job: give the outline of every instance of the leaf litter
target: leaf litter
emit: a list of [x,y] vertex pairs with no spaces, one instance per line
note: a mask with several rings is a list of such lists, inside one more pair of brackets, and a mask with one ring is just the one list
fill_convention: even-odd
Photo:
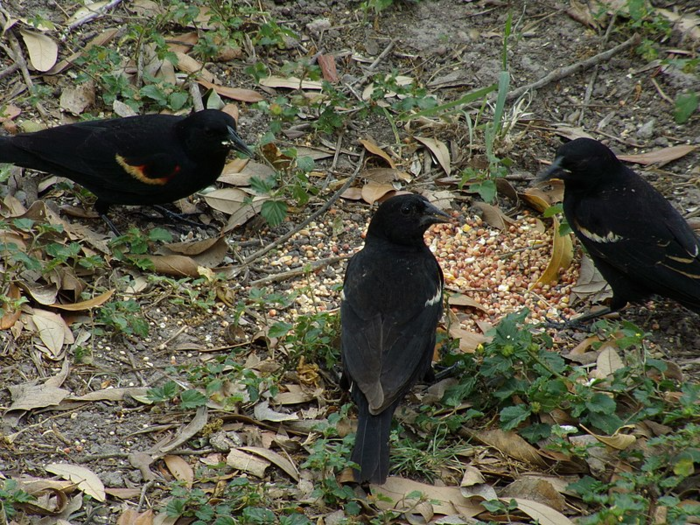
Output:
[[[506,213],[499,207],[479,203],[480,216],[461,203],[466,195],[457,190],[442,197],[447,204],[454,204],[462,224],[434,228],[427,239],[445,267],[448,289],[460,292],[449,296],[450,333],[474,351],[489,340],[483,333],[505,314],[527,304],[536,320],[548,315],[573,315],[566,299],[577,286],[582,298],[600,283],[600,279],[577,277],[577,259],[571,257],[572,247],[557,241],[557,221],[543,220],[529,212]],[[221,399],[242,395],[248,415],[229,413],[224,403],[216,406],[223,418],[216,424],[207,410],[199,410],[187,425],[180,416],[159,428],[157,414],[139,418],[159,440],[142,458],[130,458],[148,480],[154,461],[162,459],[159,476],[192,485],[194,469],[206,463],[178,450],[194,437],[210,432],[209,422],[222,428],[226,436],[246,436],[247,446],[230,445],[225,460],[236,470],[264,480],[276,479],[274,467],[299,483],[298,503],[304,491],[304,478],[320,479],[298,465],[308,452],[308,441],[318,437],[312,428],[325,422],[335,409],[324,402],[332,384],[301,362],[280,393],[263,392],[265,400],[252,401],[244,384],[221,384]],[[112,299],[114,287],[85,299],[76,289],[91,290],[91,280],[106,278],[104,273],[148,275],[115,263],[105,272],[70,269],[58,280],[45,274],[10,287],[10,297],[29,301],[21,309],[3,314],[3,330],[11,329],[17,344],[30,333],[48,359],[66,362],[66,351],[75,351],[74,344],[84,329],[68,315],[86,310],[88,315]],[[573,470],[581,466],[527,443],[515,433],[489,430],[473,432],[469,437],[483,444],[474,460],[464,466],[487,474],[486,484],[513,476],[535,488],[511,485],[518,510],[541,523],[569,523],[561,513],[563,489],[554,482],[520,478],[520,467],[549,470],[557,463]],[[308,311],[334,311],[341,272],[330,266],[284,284],[283,291],[298,293],[291,306],[266,307],[265,317],[244,314],[250,370],[259,378],[265,378],[265,363],[288,360],[284,346],[269,346],[280,353],[270,360],[263,358],[266,351],[249,335],[252,328],[264,327],[266,334],[279,320],[291,320]],[[368,218],[367,208],[347,207],[356,216],[346,220],[332,214],[308,226],[273,256],[261,258],[254,271],[271,274],[340,253],[351,256]],[[477,516],[482,519],[502,519],[506,517],[486,514],[480,503],[487,497],[476,493],[465,495],[461,487],[442,487],[393,476],[385,486],[371,488],[390,497],[377,505],[399,510],[408,520],[432,521],[438,516]],[[190,239],[162,248],[163,252],[147,256],[157,273],[195,278],[231,263],[231,249],[222,236],[204,241]],[[146,386],[118,387],[107,378],[104,387],[84,395],[48,381],[42,386],[13,390],[17,408],[33,416],[35,410],[69,403],[128,402],[135,408],[145,401]],[[236,166],[221,180],[232,187],[207,193],[204,200],[227,217],[226,233],[236,231],[259,212],[261,203],[249,189],[247,165],[257,174],[265,169],[235,160]],[[81,505],[80,498],[68,496],[78,489],[99,501],[128,489],[107,488],[91,470],[68,463],[43,464],[44,470],[71,480],[68,485],[45,480],[58,512]],[[412,181],[402,168],[404,159],[376,140],[365,136],[358,142],[391,171],[390,178],[377,182],[378,174],[365,173],[368,183],[348,189],[370,204],[406,187]],[[6,200],[2,213],[7,219],[31,216],[63,228],[63,232],[52,234],[56,243],[66,246],[78,240],[83,254],[112,253],[100,235],[62,220],[51,209],[38,206],[27,213],[5,214],[12,205]],[[179,67],[221,96],[249,104],[265,99],[259,92],[222,85],[206,66],[188,54],[197,37],[180,51]],[[228,323],[219,309],[178,319],[179,339],[196,339],[209,351],[215,348],[214,341],[189,328],[213,326],[225,335]],[[597,337],[584,347],[595,356],[592,376],[607,379],[624,364],[611,344],[594,350]],[[29,56],[35,69],[55,74],[70,67],[70,62],[57,62],[50,45],[31,36]],[[168,294],[143,279],[140,290],[157,297],[164,307],[154,307],[149,320],[154,327],[177,314],[167,303]],[[455,164],[444,141],[429,137],[418,138],[448,177]],[[272,77],[259,83],[267,88],[320,90],[320,84],[290,76]],[[687,147],[629,159],[634,162],[663,164],[694,152]],[[605,436],[591,433],[591,438],[621,451],[634,443],[631,435]],[[120,522],[153,522],[153,511],[133,514],[130,509],[121,515]],[[18,253],[30,254],[22,229],[11,227],[3,239],[16,236]],[[78,94],[60,105],[67,111],[78,115],[88,107]],[[172,365],[190,359],[208,363],[207,353],[183,355],[168,351]],[[134,339],[116,354],[135,371]],[[510,283],[498,269],[513,264],[508,273],[527,277]],[[333,81],[335,61],[324,61],[323,74]],[[156,75],[168,77],[164,61],[152,64]],[[258,231],[238,236],[241,242],[256,242]],[[206,16],[197,22],[204,32],[214,27]],[[397,78],[398,85],[409,86],[416,80],[407,76]],[[99,342],[92,351],[112,353],[113,349]],[[279,150],[271,158],[273,164],[287,161]],[[137,349],[139,353],[157,343],[149,338]],[[67,458],[83,445],[67,443]],[[136,2],[143,9],[160,9],[156,3]],[[367,100],[375,87],[369,84],[361,94]],[[138,500],[139,491],[121,494],[128,499]],[[91,14],[77,11],[67,23]],[[536,198],[520,196],[537,210]],[[545,503],[534,501],[536,494],[545,495]],[[172,349],[160,335],[158,343]],[[204,319],[214,317],[215,322],[206,326]],[[144,358],[143,369],[153,365]],[[55,307],[58,313],[37,306]],[[508,492],[499,490],[507,503]],[[429,497],[410,497],[417,492]]]

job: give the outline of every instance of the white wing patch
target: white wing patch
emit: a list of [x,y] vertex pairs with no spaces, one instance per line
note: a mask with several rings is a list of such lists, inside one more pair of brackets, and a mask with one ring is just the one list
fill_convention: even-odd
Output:
[[602,236],[592,232],[578,225],[578,229],[583,236],[595,242],[600,243],[614,243],[624,239],[623,237],[611,231],[606,234],[607,235]]
[[439,287],[438,288],[435,295],[431,298],[426,301],[424,306],[426,307],[435,305],[436,304],[441,300],[442,294],[442,289],[443,288]]

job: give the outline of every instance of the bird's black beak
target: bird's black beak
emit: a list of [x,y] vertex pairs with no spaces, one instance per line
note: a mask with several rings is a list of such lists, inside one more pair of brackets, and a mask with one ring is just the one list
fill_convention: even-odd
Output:
[[561,165],[564,157],[557,157],[547,169],[538,175],[533,181],[535,184],[551,180],[552,179],[562,179],[566,172]]
[[424,211],[420,219],[421,225],[429,225],[441,223],[448,223],[452,221],[452,217],[435,206],[429,203],[427,203]]
[[234,149],[252,158],[254,154],[252,151],[238,135],[235,129],[229,126],[228,127],[228,138],[229,142]]

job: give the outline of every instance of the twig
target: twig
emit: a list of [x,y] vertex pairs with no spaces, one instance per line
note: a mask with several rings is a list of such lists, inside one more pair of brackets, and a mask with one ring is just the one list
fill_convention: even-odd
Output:
[[[590,101],[595,84],[597,80],[599,70],[597,64],[590,77],[590,79],[585,92],[584,99],[578,120],[578,125],[581,126],[583,122],[586,110],[589,106]],[[611,32],[616,20],[616,16],[614,13],[606,30],[603,40],[603,46],[608,43]]]
[[335,263],[349,258],[350,256],[345,255],[343,256],[336,256],[314,261],[307,265],[301,267],[265,277],[251,282],[250,284],[255,286],[266,285],[274,282],[278,282],[303,275],[304,275],[308,272],[313,272]]
[[[11,29],[6,32],[8,40],[10,44],[11,50],[4,45],[0,46],[6,51],[8,55],[12,57],[19,68],[22,74],[25,83],[30,92],[33,92],[33,84],[22,49],[16,36]],[[42,117],[44,119],[48,119],[49,114],[40,102],[36,102],[35,107]]]
[[[335,194],[331,196],[329,200],[318,210],[311,215],[290,232],[277,239],[267,246],[250,255],[242,261],[242,266],[247,266],[267,253],[276,247],[284,243],[328,210],[333,204],[350,186],[358,177],[362,167],[364,158],[364,149],[355,171]],[[233,271],[239,270],[239,267]]]
[[71,31],[76,28],[98,17],[103,15],[110,9],[116,6],[122,2],[122,0],[111,0],[109,3],[93,11],[82,18],[72,23],[67,27],[67,31]]
[[606,61],[617,54],[639,43],[641,39],[639,35],[636,34],[626,41],[611,49],[579,62],[565,67],[554,70],[544,77],[537,81],[509,92],[506,98],[508,101],[518,98],[528,91],[538,89],[546,85],[559,80],[588,69],[595,65]]
[[15,62],[5,69],[1,71],[0,72],[0,79],[1,79],[15,72],[20,67],[18,63],[16,62]]
[[373,74],[374,70],[389,53],[392,50],[396,43],[396,39],[392,39],[387,46],[367,68],[363,76],[349,83],[349,86],[353,86],[357,84],[362,84]]
[[673,99],[672,99],[663,91],[661,87],[658,83],[655,78],[652,77],[650,80],[663,100],[664,100],[673,105],[674,103]]
[[193,107],[196,112],[204,110],[204,106],[201,93],[199,89],[199,84],[195,81],[190,81],[189,86],[189,92],[193,102]]

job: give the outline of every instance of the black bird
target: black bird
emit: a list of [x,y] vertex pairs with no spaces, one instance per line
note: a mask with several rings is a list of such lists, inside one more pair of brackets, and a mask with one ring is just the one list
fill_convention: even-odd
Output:
[[564,213],[570,226],[587,250],[595,265],[612,288],[613,294],[609,309],[574,320],[578,322],[622,308],[629,302],[641,302],[655,294],[675,300],[690,310],[700,313],[700,243],[697,236],[680,214],[659,192],[632,170],[621,163],[609,148],[597,141],[586,138],[580,138],[558,147],[554,164],[537,179],[542,180],[557,178],[564,181]]
[[352,398],[358,407],[358,427],[351,460],[360,467],[354,473],[356,482],[385,483],[389,470],[389,439],[393,414],[401,400],[415,382],[432,377],[431,361],[436,341],[436,328],[442,312],[443,275],[439,264],[424,242],[423,235],[431,224],[449,222],[450,217],[419,195],[400,195],[385,201],[377,210],[369,225],[364,246],[349,262],[345,276],[341,307],[341,340],[345,382],[349,383]]
[[253,154],[237,134],[235,121],[229,114],[216,110],[205,110],[185,116],[163,115],[158,114],[103,120],[97,120],[59,126],[41,131],[0,138],[0,163],[8,163],[65,177],[83,186],[97,196],[95,208],[113,231],[118,232],[107,216],[110,205],[160,205],[186,197],[211,184],[219,177],[231,148],[249,155]]

